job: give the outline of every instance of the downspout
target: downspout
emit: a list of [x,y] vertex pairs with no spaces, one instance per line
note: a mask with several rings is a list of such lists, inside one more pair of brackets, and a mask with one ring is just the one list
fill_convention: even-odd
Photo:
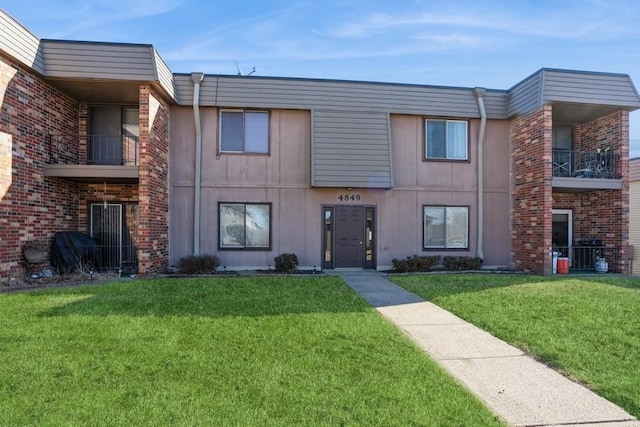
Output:
[[477,246],[476,257],[484,259],[483,248],[484,202],[483,179],[484,174],[483,167],[483,151],[486,123],[487,117],[483,97],[486,92],[484,88],[474,88],[474,94],[477,99],[481,119],[477,144],[477,207],[478,211],[477,220]]
[[200,222],[201,200],[201,195],[202,141],[200,110],[199,100],[200,94],[200,85],[204,78],[204,73],[192,73],[191,76],[194,84],[193,97],[193,105],[195,125],[195,167],[194,190],[194,214],[193,255],[200,255]]

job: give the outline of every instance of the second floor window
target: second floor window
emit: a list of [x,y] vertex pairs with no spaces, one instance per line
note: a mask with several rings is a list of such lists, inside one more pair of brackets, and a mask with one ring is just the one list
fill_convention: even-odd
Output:
[[269,154],[269,113],[265,111],[223,110],[220,113],[220,144],[219,148],[221,153],[246,153]]
[[441,120],[427,119],[425,125],[425,155],[426,159],[468,160],[468,156],[467,149],[468,145],[467,128],[467,122],[454,120]]

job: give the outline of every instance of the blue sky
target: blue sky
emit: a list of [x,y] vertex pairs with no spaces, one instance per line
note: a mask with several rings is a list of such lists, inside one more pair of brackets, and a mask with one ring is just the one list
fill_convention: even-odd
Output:
[[[0,0],[0,7],[41,38],[124,42],[153,44],[174,72],[201,71],[212,74],[237,74],[236,61],[246,74],[255,66],[257,75],[360,80],[506,89],[543,67],[626,73],[640,89],[640,3],[636,0],[551,0],[522,1],[506,0],[384,0],[265,1],[115,0],[16,1]],[[640,156],[640,111],[631,114],[631,157]]]

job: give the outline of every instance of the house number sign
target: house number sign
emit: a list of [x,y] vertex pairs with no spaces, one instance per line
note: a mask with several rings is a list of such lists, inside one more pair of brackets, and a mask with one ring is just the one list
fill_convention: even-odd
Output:
[[359,194],[341,194],[337,196],[337,200],[340,201],[360,201],[361,199],[361,195]]

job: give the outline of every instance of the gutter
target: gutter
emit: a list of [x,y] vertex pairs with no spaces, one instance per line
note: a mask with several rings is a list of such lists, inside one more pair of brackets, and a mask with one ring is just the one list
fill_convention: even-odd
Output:
[[487,91],[483,88],[474,88],[474,94],[477,99],[481,119],[477,145],[477,207],[478,211],[477,220],[477,244],[476,257],[484,259],[483,249],[484,203],[483,176],[484,178],[483,161],[484,141],[487,116],[483,97]]
[[199,99],[200,95],[200,85],[204,78],[204,73],[192,73],[191,77],[194,84],[193,99],[193,104],[195,127],[195,168],[194,191],[194,214],[193,255],[200,255],[200,226],[201,196],[202,142],[202,136]]

